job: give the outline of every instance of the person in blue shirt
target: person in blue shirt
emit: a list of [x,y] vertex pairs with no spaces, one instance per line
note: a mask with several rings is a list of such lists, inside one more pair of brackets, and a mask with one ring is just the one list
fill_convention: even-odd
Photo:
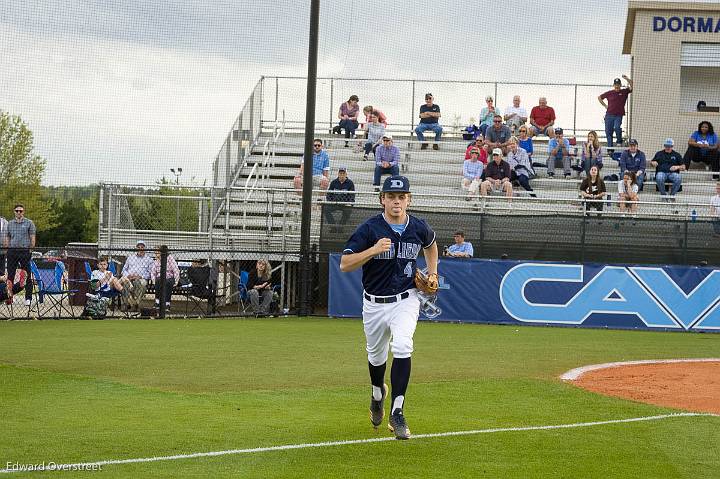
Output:
[[463,167],[463,177],[461,181],[461,188],[467,192],[466,201],[470,201],[474,195],[474,197],[478,197],[481,183],[484,165],[479,160],[479,151],[477,148],[473,148],[470,152],[470,159],[464,160]]
[[[348,192],[355,192],[355,187],[353,181],[348,178],[347,167],[341,165],[338,169],[338,177],[331,182],[326,196],[327,202],[350,203],[355,203],[355,194]],[[325,219],[328,224],[338,224],[342,225],[346,223],[351,213],[351,208],[347,205],[342,205],[324,204],[323,209]],[[335,213],[339,211],[342,217],[338,223]]]
[[391,413],[388,426],[398,439],[409,439],[410,432],[403,413],[404,401],[410,376],[414,334],[420,310],[420,300],[414,281],[418,255],[422,251],[426,262],[429,281],[437,286],[438,249],[434,232],[425,221],[407,213],[411,200],[409,180],[403,176],[391,176],[385,180],[380,197],[383,212],[370,218],[359,226],[346,243],[340,265],[341,272],[350,272],[362,267],[363,305],[363,319],[371,387],[370,417],[372,425],[376,428],[381,424],[384,416],[384,403],[388,390],[384,380],[389,350],[394,354],[390,375],[392,388]]
[[446,256],[468,258],[472,258],[474,253],[472,244],[465,241],[465,233],[461,230],[459,230],[454,233],[453,238],[455,242],[454,244],[449,246],[446,251]]
[[569,140],[563,137],[563,128],[554,128],[555,138],[551,138],[548,144],[548,154],[547,167],[548,175],[550,178],[554,177],[554,173],[556,160],[562,160],[564,175],[568,179],[571,175],[571,163],[570,158],[571,156]]
[[[321,139],[314,139],[313,144],[312,170],[313,182],[313,189],[320,189],[327,190],[330,182],[329,180],[330,160],[328,154],[323,148],[323,143]],[[294,186],[298,195],[302,195],[304,161],[303,157],[299,170],[294,179]]]
[[620,170],[619,175],[621,179],[626,171],[634,172],[636,176],[636,182],[640,191],[642,191],[645,177],[646,163],[646,157],[643,151],[639,150],[637,139],[630,139],[628,145],[628,149],[624,150],[621,155],[619,161],[619,166]]
[[380,182],[382,175],[387,174],[394,176],[399,174],[399,165],[400,153],[398,147],[393,144],[392,134],[385,134],[382,139],[382,144],[377,147],[375,151],[375,164],[373,185],[376,192],[380,190]]
[[667,138],[663,145],[663,149],[657,152],[651,161],[652,166],[656,168],[655,178],[657,187],[663,200],[667,199],[667,193],[665,187],[665,182],[668,181],[672,183],[670,194],[671,199],[674,201],[675,197],[681,186],[681,171],[685,171],[685,166],[681,155],[673,149],[674,143],[673,138]]
[[433,145],[433,150],[438,150],[439,146],[437,142],[439,142],[441,138],[443,130],[439,123],[439,119],[441,116],[440,107],[436,104],[433,103],[433,95],[430,93],[426,93],[425,98],[425,104],[420,106],[420,115],[419,113],[420,122],[414,130],[419,141],[422,142],[421,149],[427,149],[429,144],[425,142],[424,132],[431,129],[435,134],[435,142]]
[[[702,162],[710,166],[712,171],[716,172],[720,171],[720,157],[718,141],[718,137],[714,130],[713,125],[708,121],[700,121],[698,128],[690,137],[688,141],[688,148],[684,157],[684,164],[686,169],[689,169],[691,161],[698,162]],[[714,178],[717,179],[717,174]]]

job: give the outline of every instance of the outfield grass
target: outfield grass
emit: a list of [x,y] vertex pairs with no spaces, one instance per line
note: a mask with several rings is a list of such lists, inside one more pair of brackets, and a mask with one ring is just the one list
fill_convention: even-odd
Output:
[[[384,428],[376,435],[367,416],[369,392],[362,326],[358,320],[290,319],[257,320],[81,321],[13,322],[0,324],[0,469],[8,462],[33,463],[48,461],[67,463],[390,436]],[[282,451],[138,464],[105,466],[102,472],[62,473],[62,477],[364,477],[578,477],[715,478],[720,470],[720,417],[689,417],[650,422],[543,431],[511,432]],[[596,395],[558,381],[559,374],[583,364],[623,360],[720,356],[720,335],[422,323],[417,329],[412,379],[406,403],[406,417],[414,434],[477,429],[600,421],[667,413],[673,410]],[[51,473],[26,473],[8,477],[49,477]]]

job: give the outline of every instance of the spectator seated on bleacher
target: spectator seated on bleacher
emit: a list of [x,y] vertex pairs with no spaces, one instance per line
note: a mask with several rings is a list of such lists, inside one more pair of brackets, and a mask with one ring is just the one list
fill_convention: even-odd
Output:
[[425,96],[425,104],[420,106],[420,115],[419,113],[420,122],[414,130],[417,136],[418,140],[422,142],[421,149],[427,149],[428,145],[425,141],[425,138],[423,132],[429,130],[435,131],[435,142],[433,146],[434,151],[439,149],[438,141],[440,141],[443,130],[439,123],[439,119],[441,116],[439,105],[433,103],[433,97],[431,93],[427,93]]
[[[684,164],[686,169],[690,169],[690,162],[701,162],[709,165],[712,171],[716,172],[720,171],[720,155],[717,135],[714,131],[713,126],[709,121],[701,121],[698,126],[698,130],[691,135],[688,141],[688,148],[684,157]],[[717,179],[717,175],[713,176]]]
[[364,147],[364,153],[363,160],[367,160],[371,152],[375,153],[376,147],[380,145],[385,134],[385,127],[379,120],[378,116],[372,113],[371,113],[369,122],[366,127],[367,135]]
[[[359,124],[357,120],[359,113],[359,99],[357,95],[351,95],[348,101],[341,104],[338,113],[339,124],[333,128],[333,133],[337,134],[341,134],[343,129],[345,130],[345,138],[349,138],[354,137]],[[345,147],[349,147],[349,142],[345,141]]]
[[530,130],[529,132],[530,136],[540,135],[541,134],[550,136],[556,118],[554,110],[552,107],[547,106],[547,101],[545,97],[540,97],[538,106],[533,107],[530,114]]
[[488,192],[501,191],[505,193],[506,197],[512,198],[513,194],[512,182],[510,181],[511,171],[509,164],[503,159],[502,150],[496,147],[492,153],[493,160],[488,165],[483,174],[484,180],[481,184],[481,196],[486,196]]
[[[312,170],[313,184],[313,189],[321,189],[326,190],[329,185],[329,180],[330,160],[328,154],[323,148],[323,140],[315,138],[313,144]],[[304,157],[298,172],[294,178],[294,187],[298,195],[302,195],[304,161]]]
[[0,276],[0,302],[4,301],[8,304],[12,304],[12,296],[24,290],[26,282],[27,274],[25,270],[18,269],[16,271],[14,279],[12,283],[12,295],[7,294],[8,283],[6,275]]
[[461,181],[461,187],[466,193],[466,201],[470,201],[474,195],[476,198],[479,193],[480,185],[482,181],[482,176],[484,167],[483,163],[479,161],[479,152],[477,148],[473,148],[471,151],[470,159],[464,160],[463,167],[463,177]]
[[512,135],[510,129],[502,123],[502,115],[496,114],[493,120],[493,125],[485,130],[485,144],[489,150],[493,150],[497,148],[501,149],[503,155],[507,154],[507,148],[510,138]]
[[375,160],[374,179],[373,184],[375,191],[379,191],[381,176],[385,174],[389,174],[393,176],[399,175],[399,165],[400,153],[398,147],[393,144],[392,135],[387,134],[383,136],[383,144],[377,147],[375,154]]
[[501,110],[495,107],[493,103],[494,101],[492,96],[488,96],[485,98],[486,106],[482,108],[479,115],[480,129],[481,133],[486,137],[486,132],[489,128],[493,126],[493,123],[495,116],[501,115]]
[[519,128],[518,144],[521,149],[524,149],[527,153],[532,163],[533,153],[533,142],[528,133],[528,126],[524,125]]
[[128,256],[123,267],[120,281],[124,288],[123,291],[124,301],[130,310],[136,310],[140,313],[140,305],[146,291],[148,281],[150,281],[150,274],[153,264],[153,259],[146,254],[146,245],[144,241],[140,240],[136,244],[136,253]]
[[710,198],[710,211],[713,218],[713,227],[715,236],[720,236],[720,181],[715,186],[716,194]]
[[525,150],[520,147],[516,137],[511,137],[509,144],[509,149],[507,157],[507,161],[511,170],[511,181],[515,181],[527,191],[529,191],[531,197],[536,197],[529,183],[531,177],[534,177],[535,175],[531,162]]
[[268,260],[264,259],[259,259],[256,263],[256,269],[250,270],[247,285],[248,296],[253,313],[260,316],[268,315],[270,311],[270,307],[273,297],[273,286],[271,282],[272,269]]
[[122,292],[124,288],[118,278],[116,278],[112,272],[108,270],[108,260],[105,256],[98,260],[97,269],[92,271],[90,279],[98,282],[96,293],[101,295],[104,293]]
[[363,109],[363,113],[365,116],[365,123],[363,126],[364,129],[370,122],[370,115],[374,113],[378,118],[379,122],[385,127],[387,128],[387,118],[385,114],[381,111],[375,108],[371,105],[366,105]]
[[[167,247],[161,246],[155,250],[155,256],[150,275],[155,288],[155,307],[159,309],[161,300],[164,300],[167,312],[170,309],[172,293],[174,288],[180,281],[180,273],[178,265],[175,259],[172,255],[168,254],[167,258],[166,273],[166,278],[160,278],[161,268],[161,250]],[[165,284],[165,297],[161,299],[161,283],[163,280]]]
[[473,247],[471,243],[465,241],[465,236],[463,230],[456,230],[453,235],[454,243],[445,249],[444,254],[446,256],[464,258],[472,258],[474,253]]
[[620,211],[625,212],[627,207],[631,213],[636,212],[638,206],[635,202],[639,201],[639,188],[636,179],[635,173],[630,171],[625,171],[621,181],[618,181],[618,194]]
[[598,200],[603,200],[606,192],[605,183],[600,176],[597,166],[590,167],[590,174],[581,182],[580,191],[580,197],[585,200],[597,200],[586,202],[586,214],[589,214],[589,209],[596,209],[598,212],[603,210],[603,202]]
[[484,137],[481,135],[476,138],[474,142],[469,144],[466,150],[465,155],[465,160],[470,159],[472,149],[478,150],[478,159],[483,165],[487,165],[488,161],[488,152],[487,147],[484,142]]
[[667,200],[666,182],[671,182],[670,196],[673,201],[681,186],[681,172],[685,170],[685,166],[681,155],[673,149],[674,143],[673,138],[667,138],[663,145],[664,149],[657,152],[651,161],[656,170],[655,177],[657,188],[660,193],[663,200]]
[[592,166],[597,166],[598,170],[602,170],[603,164],[603,150],[598,138],[596,131],[590,131],[587,136],[587,140],[584,144],[582,150],[582,154],[581,171],[584,171],[586,176],[589,176],[589,171]]
[[[330,184],[326,197],[328,202],[355,203],[355,194],[343,192],[355,192],[355,187],[353,181],[347,177],[347,167],[341,165],[338,169],[338,176]],[[350,209],[339,206],[326,204],[323,208],[326,222],[329,224],[338,224],[334,214],[338,211],[342,212],[339,224],[346,224],[351,212]]]
[[635,173],[636,178],[636,182],[640,191],[642,191],[646,173],[646,156],[638,147],[638,142],[634,139],[630,139],[628,149],[624,150],[621,155],[619,160],[620,176],[621,178],[626,170]]
[[516,94],[513,98],[513,104],[505,109],[505,113],[503,117],[507,125],[511,130],[512,134],[516,135],[517,130],[527,122],[528,116],[526,109],[520,105],[520,96]]
[[562,162],[564,176],[567,178],[571,176],[571,159],[572,153],[570,149],[570,143],[568,139],[564,138],[562,128],[555,128],[554,133],[555,137],[550,139],[548,146],[548,157],[547,162],[548,176],[553,179],[557,159]]

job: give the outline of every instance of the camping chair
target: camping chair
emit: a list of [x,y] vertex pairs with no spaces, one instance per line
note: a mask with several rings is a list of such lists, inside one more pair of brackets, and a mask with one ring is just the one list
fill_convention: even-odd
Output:
[[[42,319],[45,313],[53,313],[53,318],[61,318],[65,312],[70,318],[76,318],[72,305],[70,305],[70,297],[79,291],[75,289],[65,289],[62,284],[63,273],[63,269],[57,264],[49,268],[39,268],[35,262],[31,260],[30,265],[31,271],[36,281],[37,287],[38,299],[35,304],[38,319]],[[43,309],[46,296],[49,301],[49,305]],[[62,303],[67,298],[67,304]],[[30,311],[34,308],[31,306]]]
[[242,270],[240,273],[238,285],[238,313],[245,313],[250,304],[249,303],[249,298],[248,293],[247,286],[249,279],[249,272]]
[[203,308],[203,301],[207,301],[207,315],[212,315],[216,313],[217,286],[218,276],[218,271],[209,266],[192,266],[187,269],[186,275],[188,283],[181,287],[182,293],[186,300],[185,305],[185,312],[186,316],[196,313],[200,316],[205,315]]
[[[107,298],[111,300],[110,306],[110,310],[114,312],[117,309],[119,309],[121,298],[121,292],[115,290],[111,288],[110,290],[98,291],[97,294],[101,297]],[[84,262],[86,273],[88,278],[88,282],[90,282],[92,277],[92,268],[89,261]],[[116,270],[114,262],[109,262],[108,269],[110,271],[115,275],[115,270]]]

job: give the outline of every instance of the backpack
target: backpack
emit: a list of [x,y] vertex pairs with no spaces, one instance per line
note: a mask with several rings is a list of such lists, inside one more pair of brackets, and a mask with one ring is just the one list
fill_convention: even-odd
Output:
[[104,319],[107,315],[107,306],[111,299],[104,297],[99,298],[88,298],[84,309],[81,315],[83,317],[89,317],[93,319]]

